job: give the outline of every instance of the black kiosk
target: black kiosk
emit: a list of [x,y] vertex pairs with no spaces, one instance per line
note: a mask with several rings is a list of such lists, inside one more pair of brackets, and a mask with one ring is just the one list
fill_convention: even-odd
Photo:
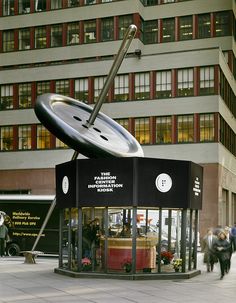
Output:
[[136,279],[143,278],[173,278],[173,276],[181,278],[188,278],[199,273],[196,268],[197,258],[198,228],[198,212],[202,205],[202,167],[194,163],[187,161],[132,157],[127,158],[93,159],[76,160],[61,164],[56,166],[56,191],[57,207],[61,208],[60,231],[60,248],[59,267],[56,272],[76,277],[86,275],[117,277]]
[[[142,278],[172,278],[173,273],[176,277],[190,277],[200,273],[196,268],[197,261],[198,225],[198,213],[202,203],[202,167],[189,161],[185,161],[145,158],[139,142],[123,127],[107,116],[99,112],[120,65],[137,30],[136,25],[130,25],[97,101],[93,108],[80,101],[64,96],[56,94],[45,94],[38,97],[35,106],[35,112],[38,118],[47,129],[63,142],[75,150],[71,161],[56,166],[56,196],[50,208],[32,249],[29,253],[33,257],[35,248],[55,206],[60,208],[60,230],[59,267],[54,271],[76,277],[84,275],[118,277],[135,279]],[[79,152],[90,159],[77,159]]]

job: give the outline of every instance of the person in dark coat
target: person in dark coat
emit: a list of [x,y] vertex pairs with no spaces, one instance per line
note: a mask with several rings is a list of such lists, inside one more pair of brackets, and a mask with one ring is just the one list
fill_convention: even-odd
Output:
[[207,234],[203,237],[202,242],[201,248],[204,255],[203,260],[207,267],[207,272],[213,271],[214,267],[214,263],[218,262],[218,260],[213,250],[213,245],[215,241],[217,238],[213,233],[211,228],[210,227],[207,231]]
[[213,244],[213,248],[219,260],[220,265],[221,275],[220,279],[223,279],[225,273],[228,273],[228,266],[230,259],[230,244],[228,240],[227,241],[227,236],[224,231],[221,231],[218,235],[218,237],[214,243]]

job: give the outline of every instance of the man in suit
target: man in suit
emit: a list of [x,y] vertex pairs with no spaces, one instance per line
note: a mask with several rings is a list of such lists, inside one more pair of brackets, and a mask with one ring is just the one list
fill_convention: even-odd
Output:
[[216,239],[216,237],[213,233],[211,228],[210,227],[207,231],[207,234],[203,237],[202,244],[202,252],[204,253],[204,257],[203,260],[207,267],[207,272],[213,271],[214,267],[214,263],[218,262],[217,261],[217,259],[214,253],[213,248],[213,244]]

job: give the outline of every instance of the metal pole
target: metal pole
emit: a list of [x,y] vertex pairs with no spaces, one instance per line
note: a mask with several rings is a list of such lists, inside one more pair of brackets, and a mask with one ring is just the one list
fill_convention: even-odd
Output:
[[97,101],[94,107],[88,120],[87,125],[88,127],[92,125],[93,124],[102,105],[109,90],[113,80],[116,75],[119,68],[121,64],[136,33],[137,29],[138,28],[134,25],[130,25],[128,29],[125,34],[123,41],[117,54],[110,71],[107,77],[103,88],[100,93]]
[[[39,234],[38,234],[31,251],[34,251],[45,228],[52,213],[56,205],[56,197],[55,197],[49,209],[44,221],[40,230]],[[80,152],[74,151],[71,161],[76,159],[78,157],[79,153]]]

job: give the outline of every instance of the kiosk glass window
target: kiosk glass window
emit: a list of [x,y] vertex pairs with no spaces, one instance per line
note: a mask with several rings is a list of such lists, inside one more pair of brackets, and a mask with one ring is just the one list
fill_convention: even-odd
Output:
[[1,87],[0,94],[1,92],[0,101],[0,110],[4,110],[13,109],[13,85],[2,85]]
[[110,272],[118,271],[123,272],[131,272],[132,266],[132,226],[133,210],[130,208],[108,208],[108,237],[107,260],[107,270]]
[[31,126],[25,125],[23,126],[19,126],[18,129],[18,149],[21,150],[27,150],[31,149]]
[[104,238],[105,240],[105,208],[101,207],[101,208],[95,207],[97,208],[87,207],[82,209],[82,254],[81,267],[82,271],[104,271],[104,267],[105,245]]
[[71,209],[67,208],[63,210],[61,214],[61,223],[62,221],[61,231],[62,245],[60,249],[61,249],[61,267],[64,268],[68,269],[69,267],[68,259],[69,255],[68,247],[69,239],[70,218],[70,210]]
[[19,84],[19,108],[30,108],[32,106],[31,99],[31,83],[21,83],[23,84]]
[[4,126],[6,127],[1,127],[0,140],[1,138],[0,146],[2,151],[6,151],[13,150],[13,126]]
[[87,78],[83,78],[81,79],[76,79],[75,82],[75,90],[74,95],[75,93],[75,99],[76,99],[82,102],[87,103],[88,103],[88,80]]
[[150,123],[149,118],[136,118],[135,121],[135,126],[134,135],[136,139],[137,139],[140,144],[149,144],[150,142]]
[[178,136],[178,143],[189,143],[194,141],[194,119],[193,115],[184,115],[182,116],[178,116],[177,118]]
[[114,100],[117,101],[125,101],[129,100],[129,75],[117,75],[114,80]]

